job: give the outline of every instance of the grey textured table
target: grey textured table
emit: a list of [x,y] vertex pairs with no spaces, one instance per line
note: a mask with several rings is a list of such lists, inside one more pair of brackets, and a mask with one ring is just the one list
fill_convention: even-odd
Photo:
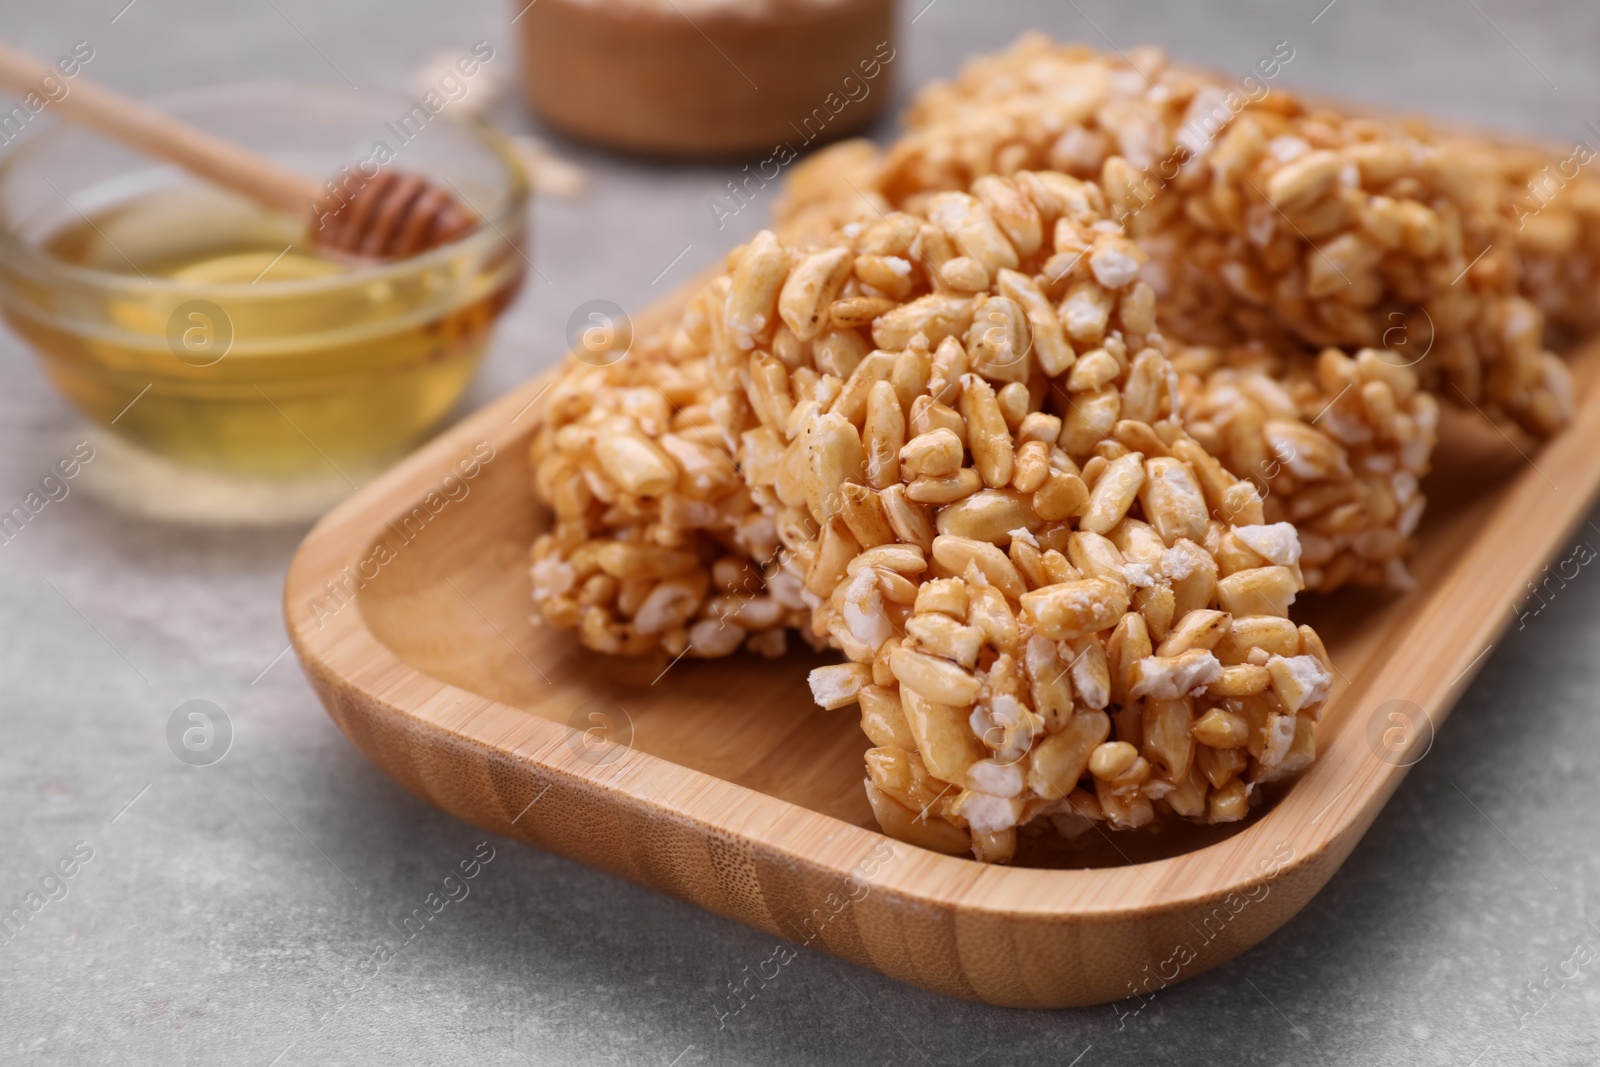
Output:
[[[193,530],[124,518],[79,492],[46,511],[0,552],[0,899],[7,910],[74,851],[93,854],[0,952],[0,1055],[26,1062],[119,1064],[506,1063],[675,1065],[764,1063],[957,1064],[1275,1063],[1580,1064],[1600,1059],[1600,992],[1591,958],[1600,942],[1600,854],[1594,795],[1600,740],[1600,579],[1585,570],[1540,615],[1499,642],[1437,741],[1330,886],[1286,928],[1243,958],[1160,994],[1132,1018],[1109,1007],[1031,1014],[948,1001],[807,950],[725,1027],[717,1016],[728,981],[771,952],[772,937],[500,838],[466,899],[449,906],[374,977],[364,961],[485,835],[424,805],[377,772],[334,729],[284,648],[279,598],[284,568],[303,530]],[[904,13],[896,96],[1033,25],[1103,46],[1158,42],[1179,57],[1239,71],[1282,38],[1296,47],[1284,84],[1572,141],[1600,114],[1600,11],[1580,1],[1519,6],[1505,0],[1409,5],[1353,0],[1247,4],[989,4],[974,0],[916,0]],[[247,78],[284,78],[404,88],[426,54],[488,38],[511,63],[510,6],[261,0],[225,5],[186,0],[0,0],[0,33],[46,55],[86,38],[97,48],[92,75],[140,93]],[[539,204],[533,255],[544,273],[509,314],[467,406],[479,404],[554,360],[570,310],[591,297],[639,308],[759,226],[762,202],[718,230],[704,204],[738,168],[642,166],[562,144],[594,179],[586,199]],[[13,336],[0,334],[0,501],[19,500],[78,435],[75,419]],[[164,737],[169,714],[191,698],[225,707],[236,733],[227,758],[202,769],[175,760]],[[507,128],[533,128],[509,100],[494,115]]]

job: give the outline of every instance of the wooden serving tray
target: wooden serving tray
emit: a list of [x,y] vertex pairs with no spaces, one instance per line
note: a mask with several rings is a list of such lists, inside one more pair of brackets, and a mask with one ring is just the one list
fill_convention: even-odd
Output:
[[[746,924],[947,995],[1009,1006],[1068,1007],[1144,995],[1221,963],[1267,937],[1306,904],[1346,858],[1433,735],[1547,560],[1572,554],[1572,534],[1600,485],[1600,391],[1587,387],[1600,365],[1600,346],[1575,356],[1582,400],[1571,430],[1541,448],[1509,437],[1470,410],[1447,413],[1415,569],[1419,587],[1405,595],[1355,591],[1324,598],[1302,597],[1295,614],[1319,627],[1340,673],[1319,730],[1320,756],[1307,773],[1243,824],[1179,834],[1092,834],[1089,847],[1026,857],[1034,866],[991,867],[892,841],[877,831],[865,798],[856,708],[827,713],[811,705],[804,674],[826,658],[800,653],[774,663],[743,655],[720,661],[619,660],[584,652],[571,634],[532,625],[527,550],[545,518],[532,499],[527,449],[549,376],[529,383],[453,428],[328,515],[308,536],[290,566],[284,599],[290,635],[305,671],[335,721],[361,751],[412,792],[469,822],[660,890]],[[645,331],[681,305],[681,296],[640,317]]]

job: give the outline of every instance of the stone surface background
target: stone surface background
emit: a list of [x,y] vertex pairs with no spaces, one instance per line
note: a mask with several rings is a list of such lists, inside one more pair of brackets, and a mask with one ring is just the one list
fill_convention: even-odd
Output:
[[[1033,1014],[951,1002],[806,950],[738,1016],[718,1021],[726,984],[774,949],[771,937],[504,839],[471,888],[357,993],[340,994],[381,940],[484,836],[420,803],[370,766],[333,727],[288,655],[279,605],[283,569],[304,530],[194,530],[126,518],[75,492],[0,549],[0,901],[10,906],[81,841],[94,856],[0,954],[0,1059],[59,1064],[721,1064],[1474,1064],[1591,1063],[1600,1033],[1600,988],[1588,967],[1562,981],[1600,940],[1600,837],[1594,817],[1595,754],[1600,751],[1600,578],[1583,570],[1542,613],[1500,640],[1446,727],[1341,872],[1299,917],[1251,954],[1159,995],[1131,1018],[1110,1007]],[[1571,141],[1600,113],[1600,12],[1589,2],[1376,3],[1371,0],[1133,4],[914,0],[902,13],[895,97],[1033,25],[1103,46],[1159,42],[1180,58],[1238,71],[1283,38],[1297,50],[1281,84]],[[91,76],[140,93],[259,77],[405,89],[428,54],[491,40],[506,72],[514,61],[510,4],[159,0],[0,0],[0,35],[47,56],[85,38],[97,48]],[[465,411],[556,360],[568,314],[589,298],[639,308],[759,227],[770,205],[758,202],[719,231],[704,203],[738,167],[645,165],[556,142],[593,180],[587,198],[539,202],[531,254],[543,272],[507,317]],[[0,334],[0,498],[9,508],[80,437],[79,425],[12,334]],[[236,735],[226,760],[200,769],[174,760],[164,734],[172,710],[195,698],[224,707]],[[538,129],[509,97],[492,114],[507,129]]]

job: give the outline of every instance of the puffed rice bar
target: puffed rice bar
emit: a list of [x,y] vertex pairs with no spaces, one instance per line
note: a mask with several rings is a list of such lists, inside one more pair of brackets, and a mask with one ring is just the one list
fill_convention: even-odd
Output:
[[1595,174],[1594,149],[1580,142],[1566,152],[1553,154],[1548,149],[1486,144],[1480,141],[1460,141],[1462,151],[1476,154],[1480,166],[1491,169],[1507,188],[1504,200],[1514,231],[1524,294],[1541,309],[1563,342],[1600,330],[1600,177]]
[[799,585],[780,573],[769,583],[761,562],[772,559],[779,547],[772,520],[755,506],[732,457],[726,424],[740,409],[712,384],[707,354],[713,329],[720,329],[723,280],[697,295],[674,328],[641,341],[617,364],[602,367],[571,360],[553,386],[531,449],[536,495],[556,513],[553,528],[532,546],[531,577],[537,617],[560,628],[576,630],[584,646],[608,654],[643,655],[663,648],[670,656],[722,657],[745,645],[768,657],[783,654],[791,627],[808,632],[809,607],[799,596]]
[[1574,398],[1567,368],[1543,346],[1542,314],[1520,292],[1514,227],[1503,208],[1505,186],[1444,141],[1384,122],[1310,109],[1277,88],[1254,102],[1214,75],[1169,65],[1158,49],[1137,49],[1125,60],[1029,34],[1004,52],[970,62],[955,81],[924,88],[906,114],[907,131],[874,168],[859,145],[840,146],[839,158],[814,160],[803,194],[781,207],[783,225],[805,233],[829,221],[822,195],[872,200],[883,208],[911,205],[933,190],[963,188],[982,175],[1046,167],[1101,181],[1117,215],[1152,258],[1150,276],[1162,301],[1162,329],[1184,341],[1217,345],[1252,340],[1354,349],[1382,347],[1398,328],[1413,349],[1432,348],[1416,366],[1430,392],[1514,419],[1537,435],[1552,433],[1569,419]]
[[[1325,593],[1348,583],[1408,588],[1412,583],[1405,563],[1425,502],[1417,483],[1428,470],[1436,437],[1437,402],[1419,388],[1418,374],[1387,350],[1362,350],[1354,360],[1331,348],[1318,359],[1273,356],[1258,343],[1230,347],[1184,346],[1174,352],[1174,363],[1181,370],[1180,407],[1187,429],[1231,473],[1255,483],[1265,499],[1269,521],[1293,521],[1300,530],[1307,555],[1304,562],[1308,588]],[[792,183],[788,226],[797,233],[828,223],[843,210],[872,210],[871,200],[853,192],[871,184],[872,149],[856,145],[800,170]]]
[[[804,253],[777,286],[734,288],[728,302],[763,329],[752,333],[743,368],[761,426],[745,435],[741,463],[763,507],[775,507],[784,565],[816,604],[811,626],[852,661],[812,672],[813,697],[825,708],[858,703],[869,738],[867,793],[886,832],[931,847],[1003,862],[1013,855],[1020,826],[1081,833],[1095,820],[1130,829],[1175,816],[1219,823],[1244,817],[1256,786],[1297,772],[1314,756],[1314,719],[1332,678],[1320,641],[1285,617],[1301,582],[1298,538],[1289,523],[1265,524],[1255,487],[1229,475],[1172,418],[1175,384],[1134,247],[1103,216],[1097,188],[1060,175],[1023,174],[926,201],[926,220],[903,213],[845,227],[846,255],[835,246]],[[861,300],[873,300],[872,350],[819,402],[782,381],[831,359],[815,324],[853,322]],[[889,298],[873,282],[909,278]],[[765,234],[738,261],[767,255]],[[838,295],[812,298],[823,276]],[[899,259],[901,271],[883,271],[882,257]],[[1093,250],[1077,257],[1085,232]]]
[[1228,348],[1180,346],[1171,357],[1179,374],[1180,406],[1186,430],[1230,471],[1253,482],[1263,498],[1266,522],[1293,522],[1301,537],[1301,568],[1308,589],[1325,593],[1346,584],[1408,588],[1413,584],[1405,565],[1424,506],[1419,480],[1428,472],[1437,430],[1438,402],[1420,388],[1416,373],[1371,348],[1350,357],[1336,348],[1325,349],[1315,361],[1275,356],[1259,343]]
[[[788,550],[771,580],[800,582],[814,628],[858,662],[816,672],[812,689],[824,707],[859,701],[870,736],[869,797],[891,834],[996,861],[1010,857],[1017,823],[1004,817],[1081,832],[1091,817],[1130,827],[1150,824],[1160,812],[1217,821],[1243,817],[1256,784],[1298,771],[1314,752],[1313,717],[1329,682],[1320,642],[1282,617],[1300,584],[1294,529],[1262,524],[1256,489],[1229,476],[1169,417],[1177,385],[1155,332],[1152,293],[1137,279],[1139,252],[1105,221],[1097,188],[1057,175],[1024,175],[930,203],[932,219],[899,214],[846,229],[847,246],[789,252],[767,233],[729,258],[734,271],[697,300],[708,327],[675,335],[689,366],[703,361],[691,338],[704,338],[709,381],[726,383],[752,425],[739,435],[739,466]],[[980,788],[951,771],[948,730],[923,746],[911,729],[957,711]],[[584,369],[552,404],[583,395],[584,425],[634,433],[588,410],[616,411],[599,376]],[[539,489],[550,500],[596,442],[593,429],[552,462],[546,448]],[[1060,786],[1073,769],[1058,762],[1093,737],[1073,780],[1089,775],[1090,788],[1039,786],[1046,766]],[[1092,236],[1088,255],[1068,254],[1042,234]],[[1037,781],[1004,796],[1025,763]],[[918,788],[943,788],[929,803],[908,807]],[[968,705],[931,703],[915,685]],[[1124,699],[1108,714],[1114,685]]]

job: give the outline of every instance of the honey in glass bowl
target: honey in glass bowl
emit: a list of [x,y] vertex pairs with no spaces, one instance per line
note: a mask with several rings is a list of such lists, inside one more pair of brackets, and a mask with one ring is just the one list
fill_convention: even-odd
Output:
[[[0,162],[0,308],[11,328],[36,350],[51,381],[89,418],[148,452],[193,467],[252,476],[287,477],[326,471],[370,470],[415,443],[440,421],[464,391],[487,346],[492,325],[522,284],[526,263],[519,246],[525,224],[527,189],[522,174],[497,137],[486,130],[435,121],[393,164],[447,184],[486,222],[453,243],[394,263],[350,262],[310,245],[306,219],[280,215],[82,131],[58,128]],[[335,173],[340,161],[363,156],[363,136],[377,136],[396,100],[351,99],[326,87],[238,87],[168,101],[169,110],[308,173]]]

